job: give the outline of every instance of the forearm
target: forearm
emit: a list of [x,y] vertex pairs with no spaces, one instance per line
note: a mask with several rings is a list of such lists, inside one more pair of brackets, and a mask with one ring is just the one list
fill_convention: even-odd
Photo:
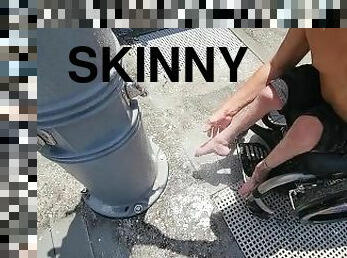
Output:
[[254,100],[254,98],[258,95],[261,90],[265,88],[270,81],[278,77],[281,73],[280,69],[276,68],[272,63],[268,63],[261,66],[242,86],[237,90],[233,96],[229,97],[223,105],[222,110],[227,114],[234,115],[245,106]]
[[237,92],[224,103],[221,110],[223,113],[233,115],[249,103],[258,95],[261,90],[267,86],[270,81],[277,78],[286,70],[296,65],[306,54],[309,50],[309,46],[306,37],[304,29],[290,29],[287,34],[280,47],[269,63],[265,64],[261,67],[258,70]]

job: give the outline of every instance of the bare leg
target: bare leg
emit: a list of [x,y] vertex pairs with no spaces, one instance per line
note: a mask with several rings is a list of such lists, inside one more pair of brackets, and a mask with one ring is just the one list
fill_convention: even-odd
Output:
[[214,153],[218,155],[224,156],[228,155],[230,151],[229,147],[229,143],[233,141],[240,133],[246,130],[265,115],[271,111],[281,109],[283,104],[273,88],[268,85],[253,101],[241,110],[234,116],[230,125],[226,128],[219,134],[202,145],[196,150],[195,156],[200,156],[205,155],[210,153]]
[[271,152],[266,158],[266,162],[262,161],[257,165],[253,174],[251,178],[243,185],[239,191],[240,194],[244,196],[248,196],[257,186],[265,180],[269,172],[272,168],[276,167],[286,161],[298,155],[309,151],[313,149],[319,141],[321,137],[323,130],[323,126],[319,119],[315,117],[305,115],[298,118],[282,140]]

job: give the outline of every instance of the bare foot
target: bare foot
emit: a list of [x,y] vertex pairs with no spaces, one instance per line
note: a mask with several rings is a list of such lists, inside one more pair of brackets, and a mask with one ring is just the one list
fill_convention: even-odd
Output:
[[245,198],[249,196],[253,191],[255,189],[262,183],[264,182],[268,174],[268,173],[271,169],[268,168],[262,160],[256,167],[253,173],[251,178],[246,182],[245,182],[239,190],[239,194]]
[[239,194],[243,197],[246,198],[253,192],[253,190],[257,188],[262,182],[259,182],[254,179],[255,178],[250,178],[249,180],[245,182],[239,190]]
[[205,143],[203,144],[196,150],[195,155],[197,157],[212,153],[214,153],[221,156],[226,156],[229,154],[230,150],[229,146],[229,142],[223,139],[219,139],[221,138],[217,136],[213,138],[212,138]]

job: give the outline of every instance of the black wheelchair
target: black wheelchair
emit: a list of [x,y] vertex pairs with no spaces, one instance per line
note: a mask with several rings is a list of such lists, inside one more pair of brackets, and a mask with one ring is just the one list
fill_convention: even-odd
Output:
[[[321,153],[313,151],[298,156],[282,164],[271,171],[266,181],[259,185],[252,193],[247,200],[247,207],[253,214],[261,218],[267,218],[275,212],[265,204],[264,199],[271,191],[279,191],[289,195],[289,200],[294,213],[300,221],[307,223],[326,223],[339,221],[347,219],[347,152],[337,153]],[[282,117],[280,122],[277,115],[269,114],[262,119],[264,126],[256,124],[249,129],[262,139],[257,142],[237,143],[237,151],[242,164],[244,181],[251,177],[255,167],[277,144],[282,138],[286,130],[286,125]]]

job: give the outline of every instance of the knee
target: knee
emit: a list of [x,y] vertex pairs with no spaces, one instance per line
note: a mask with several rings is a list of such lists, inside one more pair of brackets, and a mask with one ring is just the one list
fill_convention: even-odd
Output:
[[270,110],[278,110],[282,109],[283,105],[282,101],[281,100],[274,89],[272,87],[268,86],[264,88],[257,97],[256,100],[257,101],[261,102],[262,105],[264,105],[268,106]]
[[322,135],[323,131],[323,125],[317,117],[307,115],[303,115],[298,118],[294,123],[288,133],[288,135],[293,143],[301,148],[304,152],[310,151],[317,145]]

